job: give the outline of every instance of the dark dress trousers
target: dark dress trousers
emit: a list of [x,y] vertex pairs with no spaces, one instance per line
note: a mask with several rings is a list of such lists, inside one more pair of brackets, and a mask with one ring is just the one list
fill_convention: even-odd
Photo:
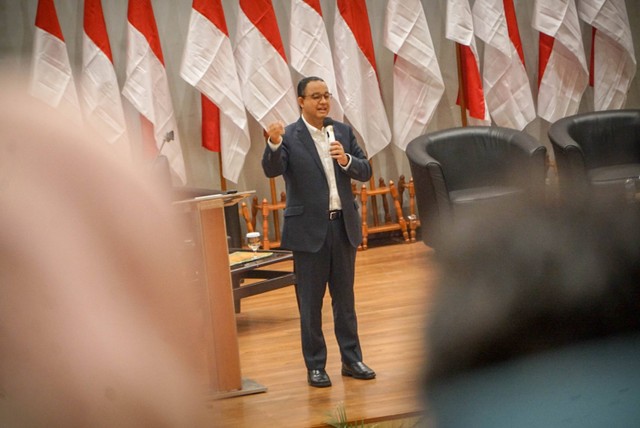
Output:
[[315,144],[302,118],[286,127],[282,142],[275,151],[267,145],[262,160],[263,169],[267,177],[283,176],[285,182],[287,199],[284,218],[281,246],[293,251],[297,283],[296,289],[301,321],[302,348],[307,370],[324,369],[327,353],[322,327],[322,305],[327,283],[331,294],[336,337],[340,348],[342,362],[348,363],[363,361],[358,337],[353,288],[356,250],[362,239],[361,221],[352,191],[351,180],[367,181],[371,176],[371,168],[350,127],[342,122],[334,122],[335,139],[343,145],[345,153],[351,156],[349,168],[345,170],[334,161],[334,170],[342,211],[341,216],[334,220],[329,219],[329,185]]

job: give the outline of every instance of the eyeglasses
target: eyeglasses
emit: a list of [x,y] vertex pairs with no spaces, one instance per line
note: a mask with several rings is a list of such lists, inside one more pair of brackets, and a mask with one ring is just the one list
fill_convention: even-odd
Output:
[[332,94],[328,92],[323,94],[318,93],[314,93],[310,95],[302,96],[304,98],[311,98],[313,101],[318,102],[323,98],[328,101],[332,98]]

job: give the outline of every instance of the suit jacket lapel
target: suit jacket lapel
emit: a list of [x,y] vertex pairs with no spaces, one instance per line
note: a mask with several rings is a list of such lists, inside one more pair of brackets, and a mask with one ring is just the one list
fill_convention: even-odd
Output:
[[323,167],[315,143],[312,138],[302,118],[300,118],[297,123],[297,128],[298,138],[301,142],[303,147],[308,150],[317,167],[321,170],[323,176],[325,176]]

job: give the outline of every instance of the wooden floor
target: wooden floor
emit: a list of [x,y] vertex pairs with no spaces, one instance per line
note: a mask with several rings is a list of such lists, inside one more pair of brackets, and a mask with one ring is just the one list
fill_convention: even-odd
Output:
[[[421,242],[407,243],[387,243],[358,252],[356,268],[356,300],[360,335],[365,362],[377,372],[376,380],[364,381],[340,376],[340,358],[334,334],[328,292],[324,304],[324,329],[328,347],[327,371],[334,385],[329,388],[310,388],[306,381],[306,371],[300,349],[299,320],[293,286],[247,298],[242,300],[242,311],[237,317],[242,375],[267,387],[268,392],[218,400],[211,403],[218,427],[304,427],[325,426],[339,406],[343,404],[349,421],[378,421],[396,416],[416,414],[422,410],[417,384],[424,362],[423,351],[424,327],[436,273],[432,260],[433,251]],[[278,268],[290,269],[291,265],[284,261]]]

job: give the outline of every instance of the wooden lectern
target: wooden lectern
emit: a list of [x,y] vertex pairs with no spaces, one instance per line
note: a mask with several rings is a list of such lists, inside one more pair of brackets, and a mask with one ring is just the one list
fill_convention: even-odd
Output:
[[182,206],[194,215],[195,237],[202,251],[202,268],[205,274],[201,281],[207,299],[204,303],[205,340],[208,374],[208,384],[213,398],[219,398],[265,392],[266,388],[250,380],[241,378],[239,350],[229,261],[227,237],[224,212],[224,207],[234,205],[255,191],[208,195],[174,202],[174,205]]

